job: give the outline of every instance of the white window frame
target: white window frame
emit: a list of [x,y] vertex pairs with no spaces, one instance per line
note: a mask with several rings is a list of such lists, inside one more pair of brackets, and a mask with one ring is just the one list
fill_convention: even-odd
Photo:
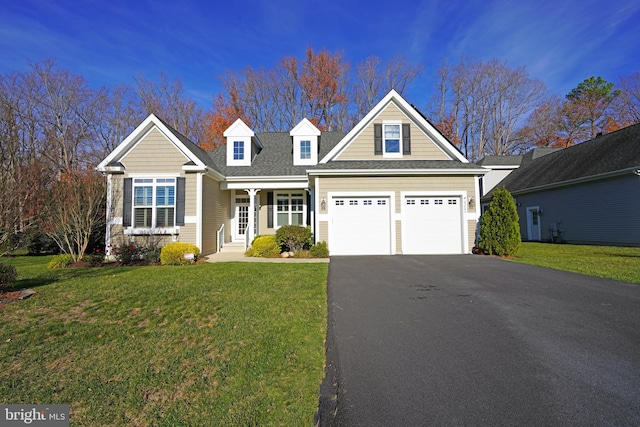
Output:
[[[299,156],[300,160],[310,160],[312,157],[312,144],[310,139],[304,139],[299,141]],[[305,149],[303,149],[303,145],[308,145],[308,151]]]
[[[383,121],[382,126],[382,141],[383,157],[388,158],[402,158],[403,156],[402,124],[402,121]],[[387,145],[386,130],[387,126],[398,126],[398,133],[399,137],[398,142],[398,152],[387,152]]]
[[[306,219],[307,221],[307,205],[304,191],[300,192],[276,192],[274,199],[274,229],[277,229],[284,225],[294,225],[292,222],[292,216],[295,214],[302,214],[302,223],[296,225],[307,226]],[[292,210],[293,205],[292,202],[293,198],[302,200],[302,210]],[[286,207],[287,209],[283,211],[278,210],[281,206],[278,201],[285,198],[288,201]],[[287,224],[279,224],[279,215],[287,212]],[[300,197],[296,196],[298,194],[302,195]]]
[[[245,145],[245,141],[239,140],[234,140],[233,143],[233,160],[239,162],[244,160],[246,155]],[[238,153],[239,155],[241,150],[241,156],[237,155]]]
[[[128,231],[131,234],[149,233],[158,234],[174,234],[178,232],[180,226],[176,226],[177,206],[177,176],[139,176],[132,177],[131,202],[132,211],[131,224]],[[164,208],[173,209],[173,226],[157,227],[158,217],[158,210]],[[173,204],[162,205],[158,204],[158,196],[157,192],[159,187],[173,187]],[[136,188],[143,188],[146,187],[151,187],[151,205],[136,205]],[[150,227],[143,226],[143,227],[136,226],[136,209],[151,209],[151,223]]]

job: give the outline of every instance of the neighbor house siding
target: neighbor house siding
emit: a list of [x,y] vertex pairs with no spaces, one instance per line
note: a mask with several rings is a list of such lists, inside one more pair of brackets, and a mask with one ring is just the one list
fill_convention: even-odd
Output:
[[[394,194],[395,215],[400,215],[402,207],[401,192],[440,192],[444,191],[465,192],[467,197],[475,197],[475,182],[473,176],[443,176],[405,177],[321,177],[320,182],[319,198],[329,200],[328,193],[339,192],[343,193],[354,192],[382,192]],[[475,239],[476,220],[467,220],[469,248],[473,248]],[[402,244],[401,221],[397,220],[395,225],[396,229],[396,252],[401,253]],[[328,240],[328,224],[325,220],[319,223],[321,240]]]
[[400,121],[403,123],[410,123],[411,145],[411,154],[402,155],[404,159],[421,160],[451,160],[427,135],[420,130],[410,118],[403,113],[392,101],[373,121],[366,126],[363,130],[345,149],[335,160],[380,160],[383,156],[374,154],[374,124],[382,123],[385,121]]
[[550,240],[549,226],[554,223],[560,223],[560,227],[564,230],[563,237],[568,243],[628,245],[640,246],[640,226],[638,226],[638,212],[640,212],[640,179],[631,173],[624,176],[527,194],[515,194],[523,239],[528,238],[526,208],[536,206],[542,210],[540,226],[542,240]]

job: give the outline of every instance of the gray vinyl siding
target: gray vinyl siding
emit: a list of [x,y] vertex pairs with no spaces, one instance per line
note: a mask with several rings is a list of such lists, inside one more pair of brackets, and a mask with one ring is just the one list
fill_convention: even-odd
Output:
[[640,178],[631,173],[620,177],[521,195],[515,195],[523,239],[528,239],[526,207],[539,206],[543,213],[540,218],[541,236],[543,241],[550,241],[550,227],[552,223],[561,223],[561,227],[564,231],[563,238],[567,243],[636,246],[640,246]]

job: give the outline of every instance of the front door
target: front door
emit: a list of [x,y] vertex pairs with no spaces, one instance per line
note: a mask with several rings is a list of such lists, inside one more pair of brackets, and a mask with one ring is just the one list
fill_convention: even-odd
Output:
[[527,207],[527,222],[528,240],[533,241],[541,241],[540,222],[540,212],[539,207]]
[[236,197],[235,202],[235,219],[234,240],[238,240],[240,241],[244,240],[245,235],[247,227],[249,223],[249,205],[250,201],[248,197]]

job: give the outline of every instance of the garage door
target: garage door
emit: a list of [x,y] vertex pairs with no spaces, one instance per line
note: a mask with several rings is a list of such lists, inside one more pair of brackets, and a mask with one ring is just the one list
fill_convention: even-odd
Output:
[[463,253],[462,234],[462,213],[460,197],[405,197],[403,204],[402,245],[404,254],[458,254]]
[[391,230],[390,199],[386,197],[335,197],[331,199],[330,213],[331,217],[329,246],[331,255],[366,255],[391,254]]

